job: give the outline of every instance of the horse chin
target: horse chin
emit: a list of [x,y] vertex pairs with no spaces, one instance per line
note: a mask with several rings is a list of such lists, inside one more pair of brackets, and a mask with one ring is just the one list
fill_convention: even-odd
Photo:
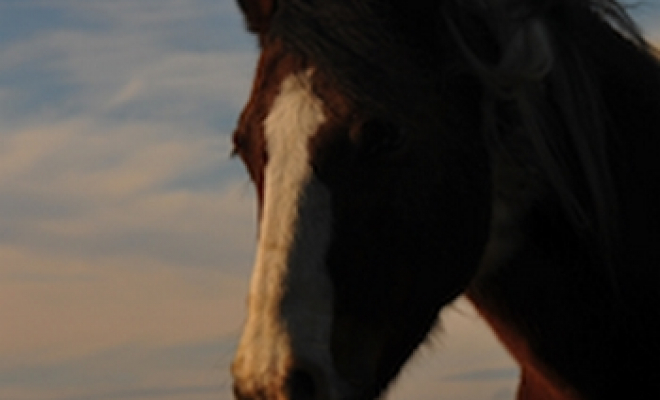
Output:
[[334,367],[338,375],[346,385],[343,392],[342,400],[370,400],[381,398],[388,389],[397,376],[414,349],[409,346],[410,337],[404,337],[383,335],[383,332],[395,332],[400,335],[400,330],[387,329],[374,325],[369,325],[362,323],[356,323],[354,318],[338,318],[335,322],[335,329],[332,344]]

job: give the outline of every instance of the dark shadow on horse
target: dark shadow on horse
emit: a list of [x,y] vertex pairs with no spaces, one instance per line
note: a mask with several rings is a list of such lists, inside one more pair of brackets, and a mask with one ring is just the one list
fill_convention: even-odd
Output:
[[252,92],[234,135],[235,152],[244,162],[258,192],[260,221],[258,249],[248,302],[249,314],[233,367],[237,400],[365,400],[379,397],[435,324],[440,309],[465,293],[522,368],[518,399],[660,399],[660,68],[656,54],[620,5],[610,0],[238,0],[249,30],[256,35],[261,53]]

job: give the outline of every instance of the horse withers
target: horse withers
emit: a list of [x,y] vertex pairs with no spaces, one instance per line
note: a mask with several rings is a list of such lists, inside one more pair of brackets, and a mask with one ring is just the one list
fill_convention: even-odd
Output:
[[407,1],[301,0],[238,0],[250,31],[257,35],[261,51],[252,92],[234,135],[235,153],[241,157],[257,190],[260,220],[257,254],[249,293],[247,319],[232,368],[237,400],[366,400],[380,396],[436,322],[439,310],[464,292],[522,367],[518,399],[570,399],[655,398],[660,396],[660,258],[658,254],[660,210],[660,68],[651,50],[621,7],[610,0],[413,0]]

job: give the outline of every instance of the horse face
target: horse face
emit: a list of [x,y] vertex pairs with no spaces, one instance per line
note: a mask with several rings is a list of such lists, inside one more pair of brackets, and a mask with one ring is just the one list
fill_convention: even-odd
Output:
[[[490,200],[487,156],[480,138],[475,107],[458,107],[447,90],[436,96],[421,96],[413,116],[397,112],[387,113],[344,96],[327,76],[312,63],[287,50],[279,39],[261,36],[262,51],[251,97],[241,116],[234,138],[236,150],[246,165],[258,193],[260,219],[258,247],[248,300],[248,317],[232,368],[237,399],[368,399],[378,396],[432,327],[440,308],[461,293],[476,269],[487,234]],[[259,20],[250,24],[263,26],[266,7],[259,12],[242,2],[244,10]],[[467,99],[464,88],[456,88],[456,95]]]

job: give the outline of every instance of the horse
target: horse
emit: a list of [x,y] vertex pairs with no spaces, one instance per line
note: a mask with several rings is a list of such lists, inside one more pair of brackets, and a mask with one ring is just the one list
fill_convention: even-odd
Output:
[[260,51],[252,91],[233,135],[234,152],[244,163],[257,192],[259,223],[256,256],[248,297],[246,321],[231,368],[236,400],[366,400],[380,397],[439,320],[439,310],[465,294],[521,368],[517,399],[660,399],[660,67],[656,53],[620,4],[609,0],[237,0],[248,30],[255,36]]

